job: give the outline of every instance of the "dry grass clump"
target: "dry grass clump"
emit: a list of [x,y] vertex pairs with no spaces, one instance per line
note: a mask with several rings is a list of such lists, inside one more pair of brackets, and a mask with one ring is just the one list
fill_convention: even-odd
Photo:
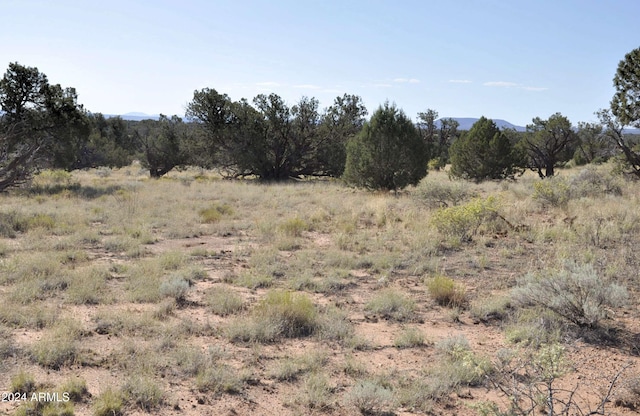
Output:
[[108,388],[100,394],[93,403],[92,409],[95,416],[119,416],[123,414],[124,400],[122,392],[116,389]]
[[312,301],[304,294],[274,290],[267,293],[263,299],[253,308],[249,317],[236,320],[227,327],[227,334],[232,341],[244,341],[271,342],[281,337],[291,338],[308,336],[314,333],[318,326],[316,308]]
[[408,327],[394,339],[394,346],[398,348],[410,348],[421,347],[426,344],[425,337],[423,332],[414,327]]
[[233,215],[234,211],[230,205],[226,204],[214,204],[213,206],[200,210],[199,214],[203,223],[210,224],[219,222],[224,216],[228,216]]
[[357,409],[362,415],[383,414],[386,412],[391,413],[396,406],[394,395],[392,390],[372,380],[358,380],[343,397],[343,402],[347,407]]
[[123,397],[126,401],[147,412],[151,412],[160,407],[164,402],[166,393],[161,388],[156,381],[149,377],[145,376],[133,376],[125,382],[121,389]]
[[461,308],[467,303],[466,290],[464,286],[453,279],[442,275],[437,275],[427,280],[427,288],[430,295],[439,305],[454,308]]
[[205,303],[210,311],[217,315],[224,316],[231,315],[240,312],[245,306],[244,302],[241,296],[239,295],[233,290],[227,287],[221,286],[217,286],[208,290],[205,296]]
[[416,306],[414,301],[399,290],[389,288],[379,291],[365,306],[365,311],[380,316],[385,319],[389,319],[397,321],[407,321],[415,319],[415,310]]

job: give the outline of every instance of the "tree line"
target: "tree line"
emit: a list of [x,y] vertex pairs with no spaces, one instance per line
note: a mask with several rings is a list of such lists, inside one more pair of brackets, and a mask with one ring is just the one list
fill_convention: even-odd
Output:
[[546,119],[534,118],[524,132],[498,128],[492,120],[482,117],[467,131],[460,131],[454,119],[438,119],[437,111],[430,109],[418,114],[416,124],[395,104],[383,103],[367,118],[368,112],[359,96],[346,94],[335,99],[330,107],[320,110],[318,99],[303,97],[291,107],[278,94],[258,95],[250,102],[246,99],[235,101],[209,87],[196,92],[186,109],[185,119],[161,115],[159,120],[128,121],[89,112],[78,102],[76,90],[49,83],[47,76],[36,69],[11,62],[0,83],[0,191],[27,183],[33,173],[44,168],[73,170],[103,166],[122,167],[138,159],[153,178],[158,178],[176,168],[191,166],[216,169],[227,178],[254,177],[262,180],[275,181],[306,177],[338,177],[352,185],[370,189],[396,190],[418,183],[430,169],[439,169],[450,163],[451,176],[477,181],[514,178],[529,168],[543,178],[554,176],[556,169],[572,160],[575,164],[598,163],[614,157],[621,160],[630,174],[640,177],[640,149],[636,137],[624,134],[623,126],[640,127],[640,51],[639,47],[627,54],[619,64],[613,81],[616,91],[609,108],[598,112],[599,123],[580,123],[576,126],[558,112]]

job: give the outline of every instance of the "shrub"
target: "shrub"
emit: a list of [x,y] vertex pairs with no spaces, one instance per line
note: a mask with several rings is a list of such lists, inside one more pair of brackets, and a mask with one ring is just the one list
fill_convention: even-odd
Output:
[[285,221],[280,225],[280,230],[286,235],[290,237],[300,237],[304,231],[309,231],[310,227],[308,223],[302,219],[296,216]]
[[211,312],[220,316],[224,316],[236,313],[244,308],[244,302],[241,296],[240,296],[234,291],[225,287],[214,287],[206,294],[205,302]]
[[430,279],[427,283],[427,288],[430,295],[439,305],[448,307],[457,308],[462,307],[466,302],[466,291],[464,286],[454,281],[454,279],[439,275]]
[[234,211],[232,207],[226,204],[214,204],[213,206],[199,211],[199,214],[201,218],[203,223],[215,223],[221,220],[223,216],[233,215]]
[[518,282],[518,287],[513,291],[512,295],[515,302],[522,306],[539,306],[550,310],[580,327],[586,327],[593,328],[598,327],[599,323],[608,316],[608,307],[620,307],[627,303],[629,296],[626,288],[599,276],[590,264],[580,265],[570,265],[563,270],[547,272],[547,276],[529,274]]
[[350,407],[354,407],[364,415],[376,414],[378,412],[388,411],[394,407],[394,401],[393,392],[389,389],[373,381],[367,380],[361,380],[354,385],[344,397],[345,404]]
[[462,205],[439,209],[432,216],[431,221],[438,231],[445,235],[464,241],[470,241],[472,237],[476,234],[480,226],[485,222],[497,216],[498,202],[494,196],[490,196],[485,199],[480,198],[476,198],[469,202]]
[[216,394],[224,393],[235,394],[240,393],[243,388],[243,379],[238,375],[238,371],[226,365],[217,362],[215,366],[208,367],[199,373],[196,378],[196,386],[199,392],[210,392]]
[[430,181],[422,181],[414,194],[417,199],[431,207],[445,207],[458,205],[463,201],[471,197],[472,193],[467,183],[458,181],[456,182]]
[[73,402],[81,402],[87,397],[92,397],[88,390],[86,382],[84,379],[76,378],[72,378],[65,383],[61,388],[61,391],[69,394],[69,399]]
[[31,350],[32,355],[34,359],[39,365],[56,370],[61,367],[75,364],[78,358],[78,350],[76,341],[73,338],[61,336],[46,337],[34,344]]
[[35,391],[36,383],[34,378],[31,374],[21,371],[15,375],[11,379],[10,391],[13,393],[29,394]]
[[143,376],[136,376],[129,379],[122,388],[122,392],[127,401],[132,403],[145,411],[150,412],[159,407],[164,402],[164,393],[160,387],[151,379]]
[[372,116],[369,122],[365,124],[361,132],[347,143],[347,158],[343,177],[347,183],[360,187],[369,189],[392,190],[402,189],[409,185],[416,185],[427,173],[427,161],[425,156],[424,143],[412,121],[400,110],[386,102]]
[[495,320],[500,321],[504,320],[508,316],[509,312],[512,307],[510,296],[494,296],[494,297],[478,299],[471,304],[470,313],[471,317],[477,322],[488,323]]
[[304,381],[301,390],[296,399],[297,402],[310,409],[326,410],[331,407],[332,403],[331,397],[332,389],[329,384],[329,380],[323,374],[312,373],[307,376]]
[[433,374],[440,382],[452,387],[456,387],[461,385],[468,386],[476,386],[482,383],[486,375],[493,371],[493,367],[491,363],[488,359],[480,357],[473,353],[466,339],[462,336],[447,338],[435,345],[444,358],[434,370]]
[[281,337],[299,337],[311,335],[317,330],[318,326],[317,312],[314,304],[306,295],[280,291],[270,291],[256,306],[248,318],[243,318],[233,321],[227,328],[227,334],[232,341],[244,341],[271,342]]
[[317,314],[315,306],[311,300],[305,295],[282,291],[271,291],[266,294],[265,298],[261,300],[254,311],[254,318],[258,318],[266,322],[279,323],[283,337],[293,337],[306,336],[312,334],[315,330],[317,326]]
[[160,294],[165,297],[173,298],[179,305],[185,302],[187,294],[190,289],[190,283],[180,276],[173,276],[168,280],[163,282],[160,286]]
[[93,411],[95,416],[118,416],[122,415],[123,401],[122,393],[118,391],[109,388],[97,397],[93,405]]
[[394,346],[398,348],[407,348],[420,347],[425,345],[425,338],[422,332],[415,328],[411,327],[406,329],[396,338],[394,342]]
[[398,291],[393,289],[385,289],[381,291],[365,305],[365,310],[371,313],[381,316],[386,319],[392,319],[398,321],[407,321],[414,317],[415,303],[412,299],[408,298]]
[[534,200],[538,201],[545,207],[549,206],[556,207],[565,207],[571,197],[571,189],[567,180],[561,177],[555,176],[553,177],[548,177],[543,180],[538,181],[534,183],[534,191],[532,196]]

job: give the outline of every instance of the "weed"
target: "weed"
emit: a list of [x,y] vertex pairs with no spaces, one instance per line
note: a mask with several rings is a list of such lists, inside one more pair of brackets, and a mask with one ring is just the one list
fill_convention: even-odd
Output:
[[409,348],[420,347],[425,345],[425,338],[423,333],[416,328],[412,327],[409,327],[402,332],[394,341],[394,346],[398,348]]
[[210,223],[215,223],[221,220],[223,216],[233,215],[233,208],[226,204],[214,204],[212,207],[206,208],[199,211],[199,214],[203,223],[212,224]]
[[465,204],[441,209],[437,210],[432,216],[431,221],[438,231],[445,235],[456,239],[461,242],[470,241],[482,224],[496,217],[498,208],[498,202],[495,196],[489,196],[484,199],[480,198],[476,198]]
[[562,177],[554,176],[534,183],[534,191],[531,198],[541,203],[543,207],[551,206],[554,207],[565,207],[571,197],[571,187],[567,180]]
[[518,287],[514,290],[512,295],[516,303],[521,306],[540,306],[548,309],[580,327],[596,328],[608,315],[608,307],[621,307],[628,302],[629,296],[626,288],[599,276],[591,265],[569,265],[564,269],[557,271],[549,271],[547,276],[529,274],[518,282]]
[[428,292],[431,296],[439,305],[454,308],[459,308],[464,306],[467,302],[466,295],[466,288],[461,284],[457,283],[454,279],[442,275],[438,275],[428,280],[427,285]]
[[431,207],[445,207],[458,205],[463,201],[471,197],[472,193],[469,188],[468,184],[464,182],[423,181],[416,189],[414,194],[417,199]]
[[148,377],[144,376],[134,376],[126,381],[122,388],[122,393],[126,400],[130,402],[146,412],[151,412],[159,407],[163,404],[165,394],[155,381]]
[[10,389],[12,393],[29,394],[36,390],[36,383],[34,378],[31,374],[21,371],[11,378]]
[[174,275],[168,280],[164,282],[160,285],[159,291],[161,296],[172,298],[179,304],[183,304],[186,300],[186,297],[190,289],[190,283],[182,277],[178,275],[176,276]]
[[244,301],[236,292],[226,287],[222,287],[218,286],[213,288],[208,291],[205,298],[205,302],[211,312],[218,315],[223,316],[234,314],[240,311],[244,308]]
[[109,388],[97,397],[93,405],[93,411],[95,416],[119,416],[123,414],[123,406],[124,404],[123,395],[120,391]]
[[73,402],[78,403],[83,401],[87,398],[92,397],[88,390],[87,385],[85,380],[80,378],[73,378],[64,383],[60,390],[63,392],[68,393],[69,399]]
[[360,380],[344,395],[344,401],[346,406],[356,408],[361,414],[366,415],[374,414],[385,411],[391,411],[395,406],[393,392],[389,389],[371,380]]
[[415,302],[400,292],[394,289],[383,289],[370,300],[365,306],[365,310],[373,314],[379,315],[384,318],[399,321],[407,321],[413,319],[415,314]]
[[226,365],[218,363],[214,366],[208,367],[197,374],[196,381],[196,386],[199,392],[208,392],[216,394],[226,393],[231,394],[235,394],[240,393],[243,389],[243,379],[238,375],[238,371]]
[[332,389],[326,376],[320,373],[311,373],[303,380],[302,387],[296,398],[296,402],[309,409],[326,410],[330,408],[333,404],[333,400],[331,399]]
[[280,224],[279,228],[286,236],[293,237],[300,237],[304,231],[309,231],[310,227],[308,223],[304,220],[296,216],[287,220]]

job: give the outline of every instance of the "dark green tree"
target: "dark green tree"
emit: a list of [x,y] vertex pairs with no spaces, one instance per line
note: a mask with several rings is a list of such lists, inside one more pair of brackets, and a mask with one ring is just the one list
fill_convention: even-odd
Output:
[[559,113],[555,113],[546,120],[543,120],[538,117],[533,119],[533,123],[527,126],[527,134],[522,142],[523,148],[527,153],[528,159],[527,167],[537,172],[541,178],[554,176],[555,168],[562,165],[571,159],[575,152],[579,139],[576,133],[573,129],[570,121]]
[[640,128],[640,48],[636,48],[627,54],[619,64],[613,82],[616,91],[610,104],[610,110],[602,110],[597,113],[601,123],[605,126],[607,136],[623,154],[627,166],[633,175],[640,177],[640,150],[624,132],[623,127],[630,126]]
[[201,139],[191,145],[190,154],[208,155],[197,163],[202,165],[216,166],[231,177],[256,176],[264,180],[283,180],[308,176],[335,176],[341,174],[344,164],[344,148],[346,140],[359,128],[365,110],[358,97],[346,96],[336,99],[336,103],[322,116],[319,112],[317,99],[304,97],[291,108],[277,94],[259,95],[253,99],[253,107],[245,100],[234,102],[227,96],[209,88],[194,94],[194,98],[187,108],[187,116],[201,127]]
[[368,189],[395,190],[401,189],[409,185],[416,185],[427,173],[427,161],[425,156],[424,143],[418,131],[412,122],[401,110],[387,102],[376,110],[369,122],[364,125],[362,131],[347,144],[347,157],[344,178],[347,183]]
[[88,137],[90,130],[86,112],[77,102],[77,95],[75,89],[49,84],[47,76],[34,67],[27,67],[12,62],[0,82],[0,108],[2,112],[0,116],[0,191],[12,186],[19,185],[28,179],[35,169],[42,167],[59,167],[69,169],[76,164],[80,149]]
[[161,114],[159,120],[143,120],[137,123],[136,128],[136,141],[140,147],[141,163],[144,168],[148,169],[152,178],[158,178],[166,174],[175,168],[186,164],[187,158],[184,144],[187,140],[188,126],[184,123],[180,117],[174,115],[170,118]]
[[365,122],[365,118],[367,114],[367,110],[359,96],[345,94],[341,97],[336,97],[332,106],[327,109],[321,117],[321,131],[320,129],[321,140],[318,145],[318,149],[317,155],[319,162],[324,169],[325,176],[339,177],[343,174],[346,161],[346,146],[349,140],[360,132]]
[[451,174],[456,177],[472,180],[478,182],[485,180],[495,180],[512,178],[520,171],[517,167],[520,161],[518,155],[506,134],[500,130],[492,120],[481,117],[470,130],[454,141],[449,150],[451,166]]

